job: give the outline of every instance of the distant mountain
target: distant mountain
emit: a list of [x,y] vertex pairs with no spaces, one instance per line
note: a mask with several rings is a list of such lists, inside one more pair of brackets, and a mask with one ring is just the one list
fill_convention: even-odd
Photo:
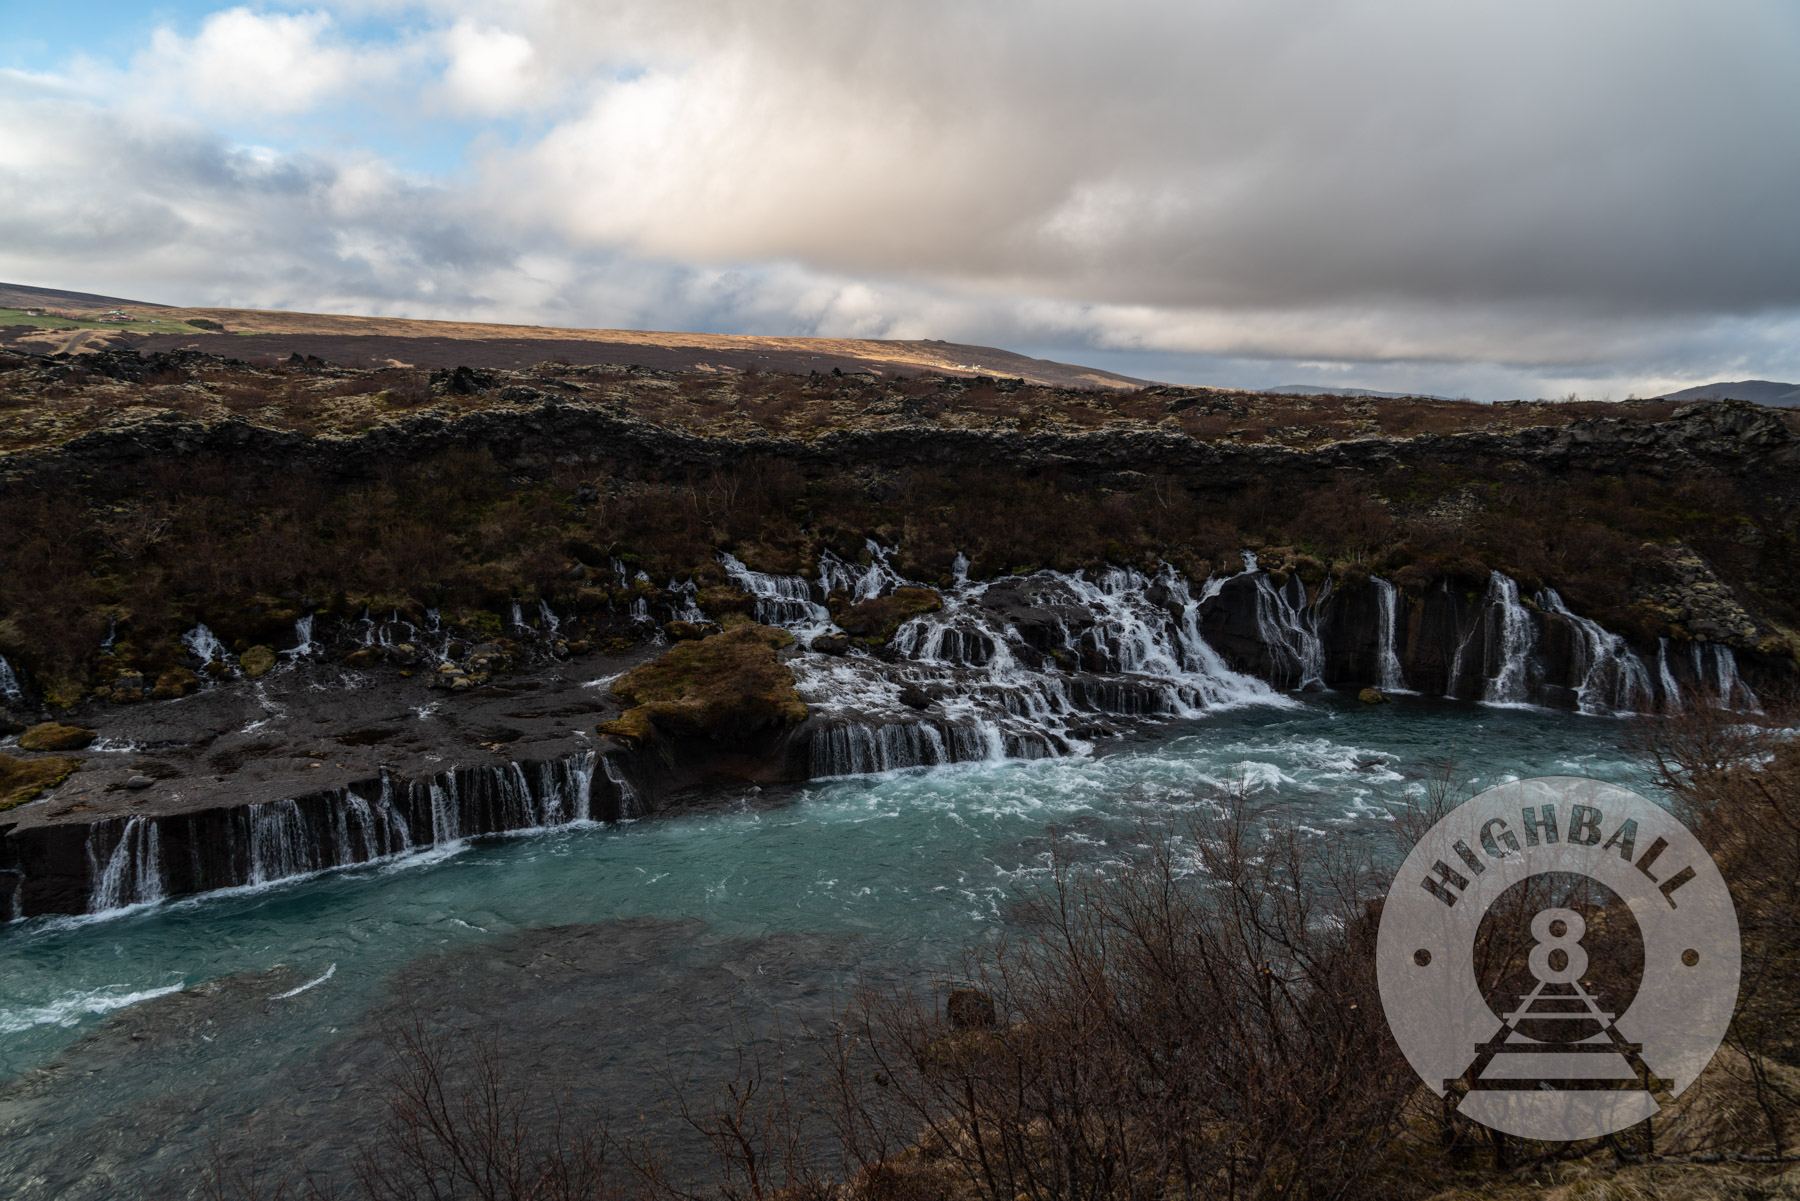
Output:
[[1430,394],[1383,391],[1352,387],[1336,387],[1313,384],[1297,384],[1265,388],[1257,390],[1265,394],[1325,395],[1382,399],[1395,399],[1412,398],[1442,400],[1454,400],[1459,398]]
[[1668,394],[1658,399],[1683,401],[1713,399],[1737,399],[1777,407],[1800,407],[1800,384],[1763,380],[1748,380],[1736,382],[1718,382],[1693,387]]

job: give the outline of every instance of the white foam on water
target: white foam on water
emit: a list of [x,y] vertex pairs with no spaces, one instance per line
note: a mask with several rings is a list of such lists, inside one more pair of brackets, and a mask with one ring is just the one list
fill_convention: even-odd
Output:
[[337,969],[337,965],[334,961],[323,974],[286,992],[272,996],[270,1000],[284,1000],[301,994],[328,981],[334,976]]
[[70,993],[58,1000],[45,1005],[0,1011],[0,1034],[14,1034],[39,1026],[53,1025],[71,1027],[90,1017],[112,1012],[141,1002],[181,991],[185,986],[184,981],[158,988],[132,989],[126,985],[111,985],[88,991]]

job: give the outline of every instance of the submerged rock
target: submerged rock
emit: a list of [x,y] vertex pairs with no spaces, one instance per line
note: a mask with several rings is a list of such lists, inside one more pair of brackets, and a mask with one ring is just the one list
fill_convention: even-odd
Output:
[[20,737],[19,744],[22,749],[37,752],[50,752],[83,749],[94,741],[97,733],[88,729],[51,722],[46,722],[28,728]]

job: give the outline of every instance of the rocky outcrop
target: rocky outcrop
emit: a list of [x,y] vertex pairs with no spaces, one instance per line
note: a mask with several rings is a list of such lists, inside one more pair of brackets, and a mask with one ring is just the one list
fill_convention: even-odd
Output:
[[873,648],[885,645],[904,622],[925,613],[938,611],[942,606],[941,595],[929,588],[903,585],[887,595],[854,603],[841,591],[828,594],[827,606],[836,624],[857,644]]
[[777,779],[791,776],[784,753],[793,730],[807,720],[808,710],[796,691],[794,674],[776,654],[794,643],[791,633],[760,625],[742,625],[734,629],[676,645],[657,659],[634,668],[614,681],[611,692],[629,707],[617,718],[600,724],[597,731],[650,753],[641,757],[654,791],[669,791],[706,779]]

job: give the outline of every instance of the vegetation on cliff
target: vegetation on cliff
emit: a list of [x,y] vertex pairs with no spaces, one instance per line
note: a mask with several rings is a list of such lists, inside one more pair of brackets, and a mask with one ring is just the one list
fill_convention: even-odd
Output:
[[913,580],[945,582],[960,551],[974,576],[1167,560],[1194,578],[1235,567],[1239,549],[1257,549],[1265,566],[1308,582],[1379,572],[1415,593],[1441,582],[1476,590],[1492,568],[1518,578],[1525,594],[1551,584],[1574,610],[1637,638],[1701,636],[1785,656],[1800,618],[1800,506],[1791,471],[1792,415],[1728,405],[1503,405],[1254,395],[1198,389],[1081,392],[969,379],[656,372],[549,365],[518,373],[374,371],[242,364],[194,354],[148,359],[110,354],[63,361],[12,356],[0,370],[0,650],[53,701],[134,699],[190,658],[175,636],[202,620],[235,652],[292,645],[296,620],[392,609],[419,621],[432,608],[479,643],[493,639],[512,603],[549,602],[573,647],[623,643],[643,634],[624,614],[674,581],[693,579],[715,620],[735,603],[716,556],[727,549],[760,571],[809,572],[823,549],[854,559],[875,538]]

